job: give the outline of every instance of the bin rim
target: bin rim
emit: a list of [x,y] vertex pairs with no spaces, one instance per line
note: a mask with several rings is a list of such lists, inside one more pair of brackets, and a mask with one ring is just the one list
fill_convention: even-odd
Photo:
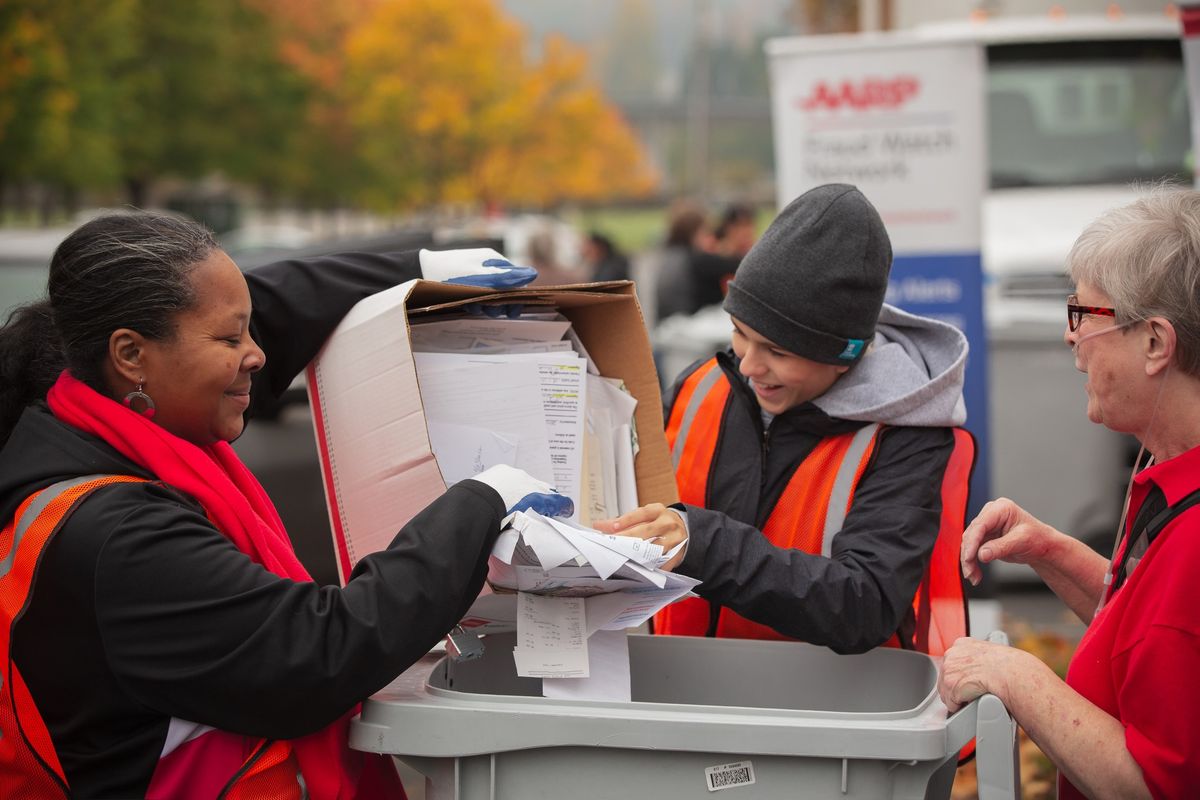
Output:
[[[866,758],[893,761],[936,761],[958,752],[974,735],[976,720],[974,703],[949,718],[935,690],[910,712],[875,714],[641,702],[589,701],[460,692],[428,686],[429,677],[442,661],[441,655],[426,656],[386,689],[366,701],[351,726],[350,746],[367,751],[419,757],[456,757],[556,747],[607,747],[614,748],[853,759]],[[687,747],[678,737],[686,730]]]

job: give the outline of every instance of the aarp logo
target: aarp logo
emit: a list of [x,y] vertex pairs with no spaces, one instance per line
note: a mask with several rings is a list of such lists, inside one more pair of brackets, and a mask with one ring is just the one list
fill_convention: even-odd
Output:
[[920,89],[920,83],[916,77],[902,75],[891,78],[864,78],[860,80],[826,81],[822,80],[814,84],[808,96],[794,102],[803,111],[848,109],[865,110],[876,108],[893,110],[901,107],[917,95]]

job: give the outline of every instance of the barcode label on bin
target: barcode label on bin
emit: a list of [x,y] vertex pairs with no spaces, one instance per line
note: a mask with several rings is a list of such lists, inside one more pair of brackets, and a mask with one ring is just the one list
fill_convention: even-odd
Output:
[[755,781],[752,762],[747,761],[733,763],[705,768],[707,787],[710,792],[742,786],[754,785]]

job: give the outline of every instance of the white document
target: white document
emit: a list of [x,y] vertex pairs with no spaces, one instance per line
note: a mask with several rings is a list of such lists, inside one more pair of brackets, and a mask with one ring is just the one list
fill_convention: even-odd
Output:
[[517,674],[524,677],[585,678],[589,676],[588,649],[584,600],[579,598],[547,597],[521,592],[517,600],[517,646],[514,651]]
[[[586,637],[599,630],[614,630],[639,625],[664,606],[691,591],[700,582],[692,578],[663,571],[660,566],[675,556],[682,544],[665,553],[660,545],[635,538],[608,535],[557,519],[544,517],[534,512],[519,512],[514,517],[511,527],[502,533],[493,550],[489,563],[489,582],[498,588],[516,591],[518,599],[528,594],[584,601],[586,609]],[[512,613],[520,632],[521,619],[514,609]],[[494,606],[488,613],[496,614]]]
[[618,426],[614,432],[614,449],[617,483],[618,515],[625,514],[639,507],[636,479],[631,425],[627,424]]
[[476,346],[464,348],[456,347],[442,347],[425,343],[413,351],[417,353],[447,353],[470,354],[522,354],[559,352],[574,353],[573,347],[569,341],[547,342],[539,342],[509,345],[505,344],[491,345],[485,344],[483,340],[471,339]]
[[637,400],[622,389],[620,381],[589,375],[587,396],[590,431],[596,436],[605,438],[601,446],[601,459],[594,468],[602,470],[602,475],[587,474],[594,487],[603,484],[603,502],[599,500],[599,491],[591,496],[590,520],[615,517],[638,508],[636,478],[634,463],[636,443],[633,433],[634,416]]
[[485,428],[439,422],[428,422],[427,427],[431,446],[446,484],[450,485],[469,478],[490,467],[499,464],[511,465],[516,463],[518,438],[511,434],[501,434]]
[[681,575],[669,574],[666,587],[643,586],[616,593],[597,595],[587,599],[588,621],[588,630],[618,630],[640,625],[668,604],[688,594],[700,581]]
[[550,698],[576,700],[590,700],[624,702],[631,702],[631,676],[627,634],[625,630],[595,632],[588,639],[589,678],[569,678],[543,681],[543,696]]
[[496,319],[487,317],[467,316],[419,323],[411,325],[410,340],[414,350],[422,349],[425,344],[449,349],[470,349],[474,347],[560,341],[570,327],[570,321],[556,321]]
[[[437,385],[443,373],[482,368],[500,368],[518,370],[525,376],[535,374],[539,400],[533,406],[541,412],[552,477],[546,478],[524,467],[519,463],[513,463],[554,486],[559,492],[571,498],[577,507],[571,518],[577,518],[582,505],[584,413],[586,405],[587,387],[583,362],[573,353],[490,354],[413,353],[424,397],[426,384]],[[525,439],[521,438],[518,452],[525,456]],[[496,428],[497,432],[510,439],[509,430]],[[447,418],[440,410],[436,415],[439,420]],[[474,417],[467,417],[458,421],[479,421]]]
[[516,631],[516,594],[502,594],[493,592],[486,584],[483,590],[471,606],[467,614],[459,623],[465,630],[478,635]]
[[616,458],[613,447],[614,437],[609,410],[605,407],[597,407],[589,403],[586,416],[585,437],[585,466],[582,522],[590,526],[593,522],[617,516],[617,491]]
[[[464,369],[440,370],[419,374],[420,392],[427,422],[461,425],[467,421],[498,433],[507,440],[517,442],[516,460],[512,465],[524,470],[539,480],[554,484],[555,474],[550,456],[541,400],[541,380],[537,365],[529,361],[501,364],[474,364]],[[452,442],[444,446],[461,446]]]
[[566,333],[566,337],[570,342],[575,350],[586,362],[588,373],[595,376],[599,376],[600,372],[585,347],[582,341],[576,333],[573,328],[569,328]]

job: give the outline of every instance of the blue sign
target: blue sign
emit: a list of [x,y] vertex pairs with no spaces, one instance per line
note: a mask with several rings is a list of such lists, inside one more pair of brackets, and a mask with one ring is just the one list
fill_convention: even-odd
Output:
[[895,256],[886,301],[911,313],[934,318],[950,323],[965,333],[969,344],[964,391],[967,413],[966,427],[977,441],[977,456],[967,517],[969,522],[990,497],[990,479],[988,437],[987,341],[983,312],[981,258],[979,252],[966,253],[912,254]]

